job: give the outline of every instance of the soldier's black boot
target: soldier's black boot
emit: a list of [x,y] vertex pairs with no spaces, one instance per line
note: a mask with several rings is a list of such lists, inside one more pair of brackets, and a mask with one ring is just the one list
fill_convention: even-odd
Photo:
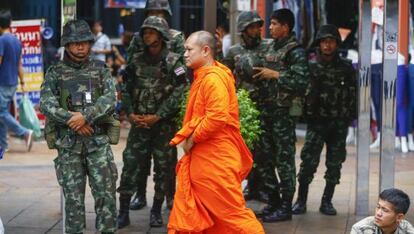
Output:
[[158,199],[154,198],[153,206],[152,207],[150,217],[150,226],[153,227],[160,227],[164,224],[163,223],[161,212],[161,208],[163,203],[163,199]]
[[332,203],[332,199],[336,184],[327,183],[324,190],[324,193],[321,200],[321,205],[319,209],[320,212],[326,215],[336,215],[337,213],[336,209],[334,208]]
[[130,204],[130,209],[133,210],[139,210],[146,206],[147,205],[146,194],[146,190],[147,180],[144,180],[142,185],[137,189],[137,192],[135,196],[132,200]]
[[297,215],[306,213],[307,207],[306,209],[306,205],[308,193],[309,184],[301,183],[300,182],[298,192],[298,196],[296,201],[292,208],[292,214]]
[[251,200],[253,200],[257,198],[258,196],[256,195],[258,195],[256,190],[251,184],[254,182],[248,181],[248,183],[246,187],[244,188],[243,193],[244,198],[246,201]]
[[267,205],[260,211],[256,213],[257,218],[258,217],[262,217],[267,216],[274,212],[275,211],[280,207],[281,201],[279,193],[279,191],[277,191],[270,195],[268,205]]
[[129,213],[129,206],[131,198],[131,195],[125,194],[120,194],[119,201],[120,201],[120,205],[119,214],[117,220],[118,229],[121,229],[129,225],[130,224]]
[[175,189],[176,180],[175,177],[175,172],[173,175],[174,178],[172,179],[171,179],[169,187],[167,188],[166,197],[166,203],[167,209],[171,210],[173,206],[174,201]]
[[279,208],[268,215],[263,216],[263,222],[278,222],[282,221],[291,220],[292,218],[292,202],[293,196],[290,196],[282,195],[282,199],[281,204]]

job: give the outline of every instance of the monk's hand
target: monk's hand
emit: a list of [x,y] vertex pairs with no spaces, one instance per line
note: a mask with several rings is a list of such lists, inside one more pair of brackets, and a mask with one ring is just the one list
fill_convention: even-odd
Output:
[[278,79],[280,75],[280,73],[279,72],[268,68],[260,67],[253,67],[253,69],[256,74],[253,75],[253,78],[256,79],[265,79],[263,80]]
[[79,112],[69,112],[73,115],[72,116],[67,122],[67,124],[70,128],[76,132],[77,131],[84,125],[85,125],[86,121],[85,117]]
[[143,122],[149,127],[147,128],[150,128],[161,119],[158,115],[152,114],[148,115],[144,115],[144,118]]
[[188,154],[191,150],[194,145],[194,143],[192,135],[186,139],[183,145],[183,149],[186,154]]
[[86,124],[82,126],[76,133],[82,136],[87,137],[92,136],[93,132],[94,132],[92,127],[88,124]]

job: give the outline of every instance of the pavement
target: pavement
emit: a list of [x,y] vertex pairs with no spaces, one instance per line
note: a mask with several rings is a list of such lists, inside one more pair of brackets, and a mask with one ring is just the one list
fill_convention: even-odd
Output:
[[[24,141],[17,139],[9,138],[10,150],[5,154],[4,159],[0,161],[0,216],[4,226],[6,234],[62,233],[62,221],[60,188],[57,183],[52,159],[56,158],[56,151],[48,149],[46,143],[40,139],[34,144],[31,152],[25,152]],[[325,152],[322,153],[321,160],[316,176],[310,187],[307,214],[294,216],[292,220],[279,223],[263,223],[266,233],[298,234],[307,233],[327,234],[336,233],[349,233],[350,229],[355,222],[363,218],[355,216],[356,170],[356,161],[355,146],[351,145],[347,147],[348,153],[347,160],[343,165],[341,182],[337,187],[333,199],[333,203],[339,213],[335,216],[328,216],[321,214],[318,210],[325,183],[323,176],[325,169]],[[395,159],[395,186],[407,192],[410,197],[414,198],[414,152],[403,154],[397,151]],[[130,211],[131,225],[116,233],[166,233],[165,225],[161,228],[149,228],[149,214],[154,192],[152,178],[149,178],[147,196],[148,206],[140,211]],[[372,215],[377,201],[379,187],[379,154],[377,149],[370,153],[370,210]],[[95,228],[95,217],[93,201],[89,188],[87,188],[86,202],[86,217],[87,227],[84,233],[98,233]],[[126,143],[127,129],[123,129],[120,143],[112,147],[119,173],[122,167],[122,152]],[[247,205],[256,211],[265,205],[256,201],[248,201]],[[303,139],[298,139],[297,145],[296,162],[298,166],[300,162],[299,154],[303,144]],[[411,207],[407,215],[407,220],[414,224],[414,206]],[[164,224],[168,219],[168,209],[163,208]]]

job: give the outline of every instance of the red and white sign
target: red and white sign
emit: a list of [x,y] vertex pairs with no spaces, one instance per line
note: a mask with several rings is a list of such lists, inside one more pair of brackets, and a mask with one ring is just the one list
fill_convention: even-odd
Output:
[[[44,72],[42,50],[42,36],[41,32],[42,20],[37,19],[35,20],[26,20],[12,21],[11,26],[11,32],[19,39],[22,44],[22,61],[24,72],[25,91],[34,105],[42,124],[43,117],[38,110],[38,106],[40,99],[40,87],[44,78]],[[16,102],[19,103],[23,94],[19,83],[19,85],[16,94]]]

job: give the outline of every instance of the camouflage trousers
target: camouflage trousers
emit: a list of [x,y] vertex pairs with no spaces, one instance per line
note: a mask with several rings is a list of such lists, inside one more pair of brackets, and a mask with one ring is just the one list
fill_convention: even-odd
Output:
[[62,186],[65,199],[65,229],[66,233],[81,233],[85,227],[85,206],[84,202],[85,198],[86,176],[87,177],[95,203],[96,221],[96,229],[102,232],[116,232],[116,217],[117,213],[116,206],[116,190],[117,170],[111,149],[108,143],[93,152],[87,152],[84,145],[80,154],[74,153],[67,149],[62,148],[58,150],[58,157],[54,159],[57,178],[60,185]]
[[[169,162],[168,163],[170,166],[167,179],[168,180],[166,184],[165,191],[165,195],[167,199],[173,199],[175,193],[176,179],[175,166],[177,162],[177,151],[174,151],[174,155],[171,155],[171,157],[168,157]],[[147,157],[142,161],[147,161],[142,163],[142,172],[140,176],[137,176],[136,181],[136,185],[137,189],[136,191],[137,195],[144,196],[145,196],[146,192],[147,183],[148,177],[151,173],[151,157]]]
[[[120,194],[128,194],[132,195],[138,190],[145,190],[145,188],[137,188],[137,184],[146,185],[146,180],[150,170],[150,161],[152,156],[154,163],[154,175],[153,177],[155,184],[154,188],[155,192],[154,198],[159,200],[163,199],[172,183],[172,172],[175,168],[177,161],[177,156],[176,147],[169,146],[169,142],[172,138],[176,130],[175,124],[163,122],[155,125],[150,129],[137,128],[132,126],[128,136],[127,145],[123,153],[123,161],[124,165],[122,171],[120,185],[117,190]],[[175,172],[173,177],[175,178]]]
[[[263,132],[254,152],[256,168],[254,170],[258,172],[265,177],[263,187],[268,194],[275,194],[279,195],[279,191],[283,196],[292,197],[295,191],[296,178],[295,155],[296,147],[295,149],[296,137],[295,131],[296,123],[296,117],[289,116],[288,110],[284,111],[280,110],[275,112],[271,117],[263,118],[262,120]],[[280,183],[276,175],[275,168],[280,179]]]
[[346,158],[346,138],[348,129],[349,121],[337,120],[327,120],[323,122],[313,123],[312,122],[308,124],[307,129],[304,146],[301,152],[301,160],[300,169],[298,175],[298,182],[302,184],[310,184],[313,179],[318,166],[319,165],[320,157],[324,144],[326,144],[326,160],[325,164],[327,169],[324,177],[327,182],[333,184],[339,184],[340,180],[342,164]]

